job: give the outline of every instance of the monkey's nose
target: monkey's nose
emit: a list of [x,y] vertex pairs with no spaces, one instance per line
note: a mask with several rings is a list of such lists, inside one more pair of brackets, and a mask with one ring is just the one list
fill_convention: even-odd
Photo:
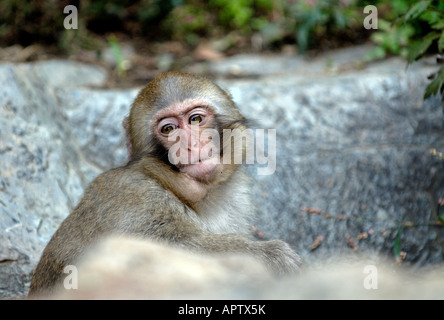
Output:
[[201,146],[201,142],[197,139],[191,139],[191,140],[188,146],[188,150],[191,151],[196,151],[200,150]]

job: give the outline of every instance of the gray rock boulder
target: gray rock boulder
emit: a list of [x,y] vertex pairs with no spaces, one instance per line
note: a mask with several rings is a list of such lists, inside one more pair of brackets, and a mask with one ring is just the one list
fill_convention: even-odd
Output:
[[0,139],[0,285],[0,297],[19,297],[26,293],[32,271],[45,245],[63,219],[75,205],[87,184],[100,171],[84,159],[72,135],[56,93],[56,86],[75,86],[101,83],[105,78],[105,72],[83,65],[58,61],[37,64],[22,64],[18,65],[4,64],[0,66]]
[[[436,225],[438,201],[443,195],[443,161],[430,153],[430,149],[444,150],[442,102],[437,98],[422,102],[427,75],[434,70],[419,64],[405,71],[405,63],[393,59],[362,70],[332,75],[307,75],[269,76],[258,81],[241,81],[228,85],[244,114],[254,116],[259,128],[276,128],[276,171],[273,175],[257,177],[257,202],[260,209],[258,224],[267,236],[283,238],[296,247],[308,260],[333,253],[333,249],[354,250],[374,249],[392,255],[395,243],[400,245],[399,249],[407,253],[406,260],[419,264],[443,260],[443,226]],[[324,240],[315,251],[311,250],[312,244],[320,235]],[[398,241],[396,236],[402,226]]]

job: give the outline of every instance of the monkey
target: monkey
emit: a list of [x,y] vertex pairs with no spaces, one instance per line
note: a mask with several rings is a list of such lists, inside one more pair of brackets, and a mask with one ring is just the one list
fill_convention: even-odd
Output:
[[[128,236],[156,241],[187,250],[192,253],[217,254],[240,253],[261,259],[272,273],[278,275],[297,272],[302,260],[286,242],[277,239],[265,241],[252,238],[249,221],[254,211],[250,193],[249,179],[243,171],[241,163],[220,160],[225,156],[229,160],[234,158],[233,138],[223,134],[229,130],[241,132],[248,128],[248,121],[240,112],[229,93],[205,77],[175,71],[171,71],[158,76],[141,89],[132,104],[128,116],[123,122],[127,137],[128,160],[126,164],[101,173],[88,186],[78,204],[60,225],[46,246],[34,271],[28,297],[48,296],[56,289],[63,288],[64,270],[66,266],[75,264],[85,251],[101,239],[109,235]],[[226,155],[228,149],[232,154]]]

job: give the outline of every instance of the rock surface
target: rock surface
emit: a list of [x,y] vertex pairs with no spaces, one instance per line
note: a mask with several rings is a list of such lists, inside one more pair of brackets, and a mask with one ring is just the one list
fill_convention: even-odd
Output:
[[[444,295],[442,288],[444,284],[444,268],[432,268],[417,274],[409,268],[397,268],[397,272],[393,272],[395,262],[386,261],[383,257],[365,257],[354,254],[335,261],[324,261],[321,267],[305,266],[297,275],[287,275],[284,279],[270,276],[262,262],[244,255],[201,256],[145,240],[139,240],[123,237],[117,239],[109,238],[92,248],[79,263],[71,274],[66,286],[49,297],[36,297],[40,299],[111,299],[188,300],[212,300],[211,305],[224,304],[228,301],[242,299],[250,300],[329,299],[392,299],[442,299]],[[168,301],[169,307],[163,312],[178,314],[180,309]],[[266,302],[265,315],[274,314]]]
[[[260,81],[238,81],[228,87],[244,113],[255,117],[259,128],[276,128],[277,140],[276,173],[269,176],[258,176],[258,206],[260,210],[258,225],[267,234],[285,239],[310,258],[317,255],[326,255],[334,248],[350,248],[349,238],[354,240],[355,248],[374,248],[392,254],[396,235],[403,222],[411,222],[415,227],[403,229],[400,238],[401,249],[406,252],[409,260],[419,264],[443,260],[443,227],[433,225],[436,220],[438,201],[443,195],[443,161],[429,153],[432,148],[443,150],[442,126],[443,122],[442,107],[438,98],[423,102],[422,97],[428,69],[417,66],[405,71],[405,64],[394,59],[359,71],[328,76],[322,75],[313,76],[290,75],[286,77],[270,76]],[[310,253],[311,245],[319,235],[325,240],[316,251]]]
[[[220,75],[235,75],[236,79],[221,78],[216,81],[229,91],[245,116],[255,121],[255,129],[276,129],[276,171],[271,175],[257,175],[258,164],[246,168],[258,180],[254,187],[258,210],[257,227],[264,232],[266,238],[286,239],[309,263],[338,252],[375,251],[392,256],[395,244],[407,253],[406,260],[420,266],[443,261],[444,228],[436,224],[438,200],[444,196],[443,161],[430,154],[430,149],[444,150],[442,105],[438,98],[421,101],[428,75],[437,67],[420,62],[406,70],[405,62],[395,59],[364,66],[356,60],[363,48],[359,49],[339,52],[310,61],[297,57],[233,57],[216,63]],[[26,296],[32,272],[46,243],[60,223],[75,206],[87,184],[101,171],[125,163],[126,157],[122,119],[128,114],[131,103],[139,88],[128,90],[106,90],[94,88],[105,81],[106,73],[96,67],[68,61],[48,61],[28,64],[0,64],[0,204],[0,298],[16,298]],[[316,239],[323,239],[315,250],[311,249]]]

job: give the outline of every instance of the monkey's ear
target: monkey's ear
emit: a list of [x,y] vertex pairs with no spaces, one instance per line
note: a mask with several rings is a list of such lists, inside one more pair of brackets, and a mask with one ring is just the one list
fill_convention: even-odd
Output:
[[131,160],[133,155],[133,149],[132,144],[130,140],[129,127],[129,117],[125,117],[123,121],[122,120],[122,125],[125,131],[126,144],[127,150],[128,160]]
[[122,125],[125,130],[125,132],[128,132],[129,120],[129,116],[128,116],[124,118],[122,122]]

